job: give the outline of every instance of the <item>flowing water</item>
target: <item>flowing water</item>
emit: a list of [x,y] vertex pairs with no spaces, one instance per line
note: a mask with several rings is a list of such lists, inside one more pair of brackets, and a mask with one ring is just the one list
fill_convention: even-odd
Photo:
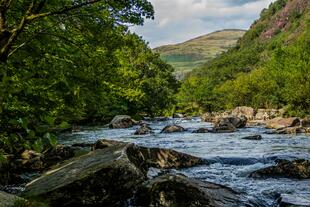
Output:
[[[190,132],[201,127],[213,127],[210,123],[201,122],[199,118],[195,118],[191,120],[173,119],[166,121],[150,121],[149,123],[155,133],[151,135],[139,136],[132,135],[139,126],[128,129],[110,129],[102,127],[93,127],[85,128],[80,132],[64,134],[59,141],[64,144],[85,143],[92,143],[99,139],[109,139],[136,143],[143,146],[152,147],[170,148],[206,159],[212,163],[178,171],[190,177],[204,181],[208,181],[228,186],[241,193],[246,200],[259,206],[276,206],[276,197],[281,194],[288,194],[297,197],[310,198],[310,180],[280,179],[256,179],[248,178],[248,175],[255,170],[273,165],[276,159],[295,159],[297,158],[310,159],[310,136],[304,135],[280,135],[268,134],[266,128],[256,127],[250,127],[241,129],[234,133],[220,134],[209,133],[203,134],[194,134]],[[173,123],[182,126],[188,130],[182,133],[162,134],[160,132],[165,126]],[[263,136],[263,140],[245,140],[241,137],[259,134]]]

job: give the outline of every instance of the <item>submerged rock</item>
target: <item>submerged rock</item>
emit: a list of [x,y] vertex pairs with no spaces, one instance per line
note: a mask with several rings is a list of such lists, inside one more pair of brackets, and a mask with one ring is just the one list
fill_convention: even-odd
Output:
[[135,131],[134,135],[144,135],[153,133],[152,128],[151,128],[147,125],[145,124],[143,125],[138,129]]
[[248,140],[262,140],[262,136],[260,135],[255,135],[251,136],[244,137],[241,139]]
[[240,203],[238,194],[231,189],[223,186],[208,182],[202,182],[192,179],[190,179],[182,175],[167,174],[158,177],[150,181],[145,183],[137,192],[134,201],[134,206],[160,206],[164,207],[179,206],[191,206],[195,207],[197,206],[220,207],[237,207],[244,206]]
[[183,127],[176,125],[169,125],[165,127],[164,128],[161,132],[162,133],[171,133],[182,132],[186,131]]
[[209,129],[205,128],[200,128],[198,129],[193,131],[192,133],[208,133],[209,131]]
[[286,194],[281,194],[281,195],[278,200],[279,207],[309,207],[310,205],[310,199],[303,196],[292,195]]
[[39,178],[27,184],[23,196],[27,198],[38,198],[44,200],[52,206],[120,206],[124,204],[126,200],[132,197],[137,189],[143,182],[147,180],[147,171],[149,167],[166,168],[172,168],[189,167],[203,162],[201,159],[171,150],[141,147],[128,143],[104,140],[100,143],[111,143],[106,148],[93,151],[85,155],[68,160],[61,165],[57,166],[44,174]]
[[276,165],[275,166],[271,166],[263,169],[260,169],[250,174],[250,177],[255,178],[266,178],[271,177],[276,178],[281,177],[288,178],[305,179],[309,179],[310,177],[310,161],[308,160],[301,159],[299,160],[290,161],[286,160],[278,160]]
[[133,120],[130,116],[124,115],[118,115],[116,116],[112,119],[112,120],[109,125],[109,128],[117,129],[120,128],[129,128],[133,126],[135,123],[136,125],[136,121]]
[[295,127],[300,125],[300,119],[296,117],[286,118],[279,117],[272,119],[266,122],[266,127],[272,129],[278,129],[290,127]]

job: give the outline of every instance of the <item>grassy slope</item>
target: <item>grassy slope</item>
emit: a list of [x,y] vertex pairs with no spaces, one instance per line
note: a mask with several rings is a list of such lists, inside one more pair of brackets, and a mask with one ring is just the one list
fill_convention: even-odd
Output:
[[214,32],[213,33],[198,37],[194,39],[179,44],[162,46],[154,49],[154,51],[159,52],[161,55],[162,59],[166,61],[170,64],[175,67],[176,71],[181,71],[183,72],[190,71],[194,68],[198,67],[202,65],[209,60],[214,58],[223,52],[234,46],[239,38],[243,36],[245,32],[244,30],[224,30],[220,31]]

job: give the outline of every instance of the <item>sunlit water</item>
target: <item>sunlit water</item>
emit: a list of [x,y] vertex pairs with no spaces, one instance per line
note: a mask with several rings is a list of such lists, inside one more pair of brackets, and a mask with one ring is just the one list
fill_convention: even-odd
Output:
[[[310,137],[305,135],[275,135],[267,134],[265,128],[254,127],[241,129],[234,133],[222,134],[215,134],[211,133],[201,134],[194,134],[190,132],[201,127],[206,127],[211,128],[212,124],[201,122],[199,118],[190,120],[170,119],[172,120],[158,122],[154,121],[149,123],[155,133],[151,135],[141,136],[134,136],[133,134],[138,127],[134,127],[129,129],[110,129],[102,127],[96,127],[84,128],[81,132],[65,134],[60,138],[60,142],[64,144],[85,143],[92,143],[99,139],[110,139],[130,142],[149,147],[154,147],[169,148],[204,158],[210,161],[211,164],[181,170],[182,173],[190,177],[205,181],[209,181],[228,186],[241,193],[245,199],[259,206],[276,206],[275,198],[280,194],[290,194],[294,196],[301,196],[305,198],[310,198],[310,180],[276,179],[256,179],[248,178],[249,174],[258,169],[273,165],[275,160],[279,158],[290,159],[302,158],[306,159],[310,159]],[[174,123],[188,129],[185,133],[162,134],[160,132],[164,126]],[[259,134],[263,135],[263,140],[256,141],[241,139],[242,137]]]

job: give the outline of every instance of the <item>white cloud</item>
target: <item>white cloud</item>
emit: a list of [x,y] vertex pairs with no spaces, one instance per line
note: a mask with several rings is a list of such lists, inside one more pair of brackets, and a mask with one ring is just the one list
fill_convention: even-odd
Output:
[[150,42],[150,46],[154,47],[165,44],[171,44],[184,41],[216,30],[225,29],[248,29],[254,20],[258,18],[261,10],[266,7],[275,0],[150,0],[155,8],[155,21],[147,20],[144,26],[132,27],[131,30],[142,36],[146,41]]

